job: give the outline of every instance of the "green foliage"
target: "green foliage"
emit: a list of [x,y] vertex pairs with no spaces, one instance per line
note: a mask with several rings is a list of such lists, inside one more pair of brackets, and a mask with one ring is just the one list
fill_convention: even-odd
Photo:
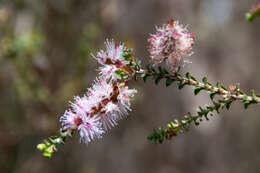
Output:
[[170,85],[175,81],[169,78],[167,78],[166,81],[166,87],[170,86]]
[[[220,114],[220,109],[226,108],[228,111],[230,108],[232,103],[236,100],[242,101],[244,103],[244,107],[247,108],[252,104],[259,104],[260,100],[259,95],[255,94],[253,90],[251,92],[251,96],[246,95],[245,92],[241,91],[238,84],[231,86],[230,90],[223,85],[218,81],[215,86],[208,82],[207,78],[205,77],[202,78],[202,82],[200,82],[193,76],[189,72],[185,74],[185,78],[178,72],[175,74],[169,74],[166,69],[159,66],[157,70],[150,66],[147,66],[147,71],[141,75],[145,82],[148,76],[152,76],[152,78],[157,85],[163,78],[166,79],[166,87],[170,86],[176,80],[179,90],[180,89],[187,85],[193,86],[194,90],[194,94],[197,95],[202,91],[206,91],[211,99],[213,104],[212,106],[206,105],[203,107],[198,106],[197,113],[198,114],[192,115],[189,112],[185,115],[183,120],[176,120],[168,124],[168,128],[159,128],[154,130],[152,134],[148,135],[147,139],[152,141],[156,143],[157,142],[162,143],[166,139],[170,140],[173,136],[177,136],[179,133],[183,133],[188,131],[192,123],[197,126],[199,125],[201,121],[205,120],[209,120],[208,115],[213,116],[214,111]],[[215,95],[219,95],[223,99],[217,100],[219,101],[214,101]]]
[[232,101],[228,100],[220,100],[217,102],[213,102],[215,103],[211,106],[206,104],[204,107],[199,106],[197,110],[195,115],[191,115],[191,113],[187,113],[182,120],[174,120],[174,121],[167,124],[167,128],[159,128],[155,130],[150,134],[148,135],[147,139],[156,143],[158,142],[163,144],[164,140],[170,140],[175,136],[176,136],[185,132],[188,132],[192,124],[196,125],[194,126],[199,126],[200,124],[204,119],[208,121],[209,120],[208,115],[213,116],[213,112],[216,111],[218,114],[220,108],[222,109],[226,107],[227,109],[229,108]]
[[118,77],[118,78],[123,80],[128,78],[128,74],[125,70],[119,69],[114,72]]
[[38,150],[43,152],[43,156],[49,158],[51,158],[54,152],[57,152],[58,150],[59,145],[64,145],[66,140],[68,137],[72,137],[73,131],[69,130],[60,130],[58,136],[52,136],[47,139],[43,141],[43,143],[38,144],[37,147]]

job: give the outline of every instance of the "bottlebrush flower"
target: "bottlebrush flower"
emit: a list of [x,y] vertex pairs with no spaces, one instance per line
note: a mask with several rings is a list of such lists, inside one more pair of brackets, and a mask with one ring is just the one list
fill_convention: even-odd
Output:
[[117,80],[118,78],[118,76],[114,73],[119,69],[123,70],[122,69],[126,70],[128,69],[127,66],[130,62],[123,57],[124,51],[126,51],[126,47],[122,44],[117,44],[112,40],[107,40],[105,43],[106,47],[106,51],[102,50],[99,51],[96,56],[92,55],[102,66],[99,69],[101,76],[106,78],[107,79]]
[[80,135],[80,141],[82,141],[84,143],[88,143],[92,140],[96,138],[100,138],[104,131],[101,127],[101,122],[99,121],[100,117],[96,116],[86,116],[82,114],[78,114],[71,111],[72,110],[66,110],[64,114],[60,119],[61,123],[62,123],[63,129],[67,129],[78,130]]
[[[179,22],[172,19],[168,24],[165,24],[161,27],[157,27],[157,33],[153,35],[152,36],[152,37],[148,39],[148,42],[150,42],[149,50],[152,61],[155,65],[161,63],[162,61],[166,61],[170,66],[173,72],[177,72],[176,71],[180,64],[180,61],[185,57],[191,56],[193,54],[192,49],[192,47],[194,43],[192,36],[196,34],[192,33],[189,33],[187,29],[187,28],[179,24]],[[184,60],[184,63],[188,61]]]
[[130,89],[122,83],[120,84],[116,82],[102,78],[98,78],[94,83],[92,87],[88,89],[88,92],[85,96],[81,97],[78,96],[74,97],[74,102],[70,102],[71,108],[70,110],[65,111],[64,115],[60,119],[62,125],[62,129],[78,130],[80,134],[80,142],[88,143],[96,138],[100,138],[107,130],[117,125],[117,121],[126,116],[130,108],[130,100],[137,91],[133,89]]

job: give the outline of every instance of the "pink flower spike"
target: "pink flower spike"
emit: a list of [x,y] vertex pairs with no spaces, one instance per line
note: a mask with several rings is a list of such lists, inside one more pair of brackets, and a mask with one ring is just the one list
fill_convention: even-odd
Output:
[[193,52],[192,51],[192,47],[194,43],[192,36],[196,35],[193,33],[188,32],[187,28],[182,25],[180,25],[178,21],[171,19],[169,23],[165,24],[161,27],[156,28],[157,32],[154,36],[147,40],[150,44],[148,51],[149,51],[153,64],[156,65],[164,61],[169,65],[173,73],[176,73],[177,70],[180,65],[181,60],[184,64],[188,61],[184,60],[184,58],[191,56]]

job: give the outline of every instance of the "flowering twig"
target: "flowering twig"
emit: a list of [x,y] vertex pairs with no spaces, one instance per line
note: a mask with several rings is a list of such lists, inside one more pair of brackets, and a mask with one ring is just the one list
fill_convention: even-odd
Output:
[[[192,54],[193,39],[194,33],[189,33],[186,27],[180,25],[178,21],[170,20],[169,23],[157,28],[157,33],[147,40],[150,43],[149,50],[153,65],[156,65],[164,61],[169,65],[169,73],[166,69],[159,66],[157,70],[149,64],[145,70],[141,68],[141,62],[134,58],[132,50],[127,48],[122,44],[117,44],[113,41],[106,40],[106,50],[99,51],[96,56],[92,56],[102,65],[99,69],[100,73],[93,85],[83,97],[75,96],[73,102],[70,102],[70,108],[60,117],[61,128],[57,136],[50,137],[36,147],[43,152],[44,157],[51,157],[54,152],[58,150],[59,145],[64,144],[67,138],[71,136],[74,132],[79,132],[81,142],[86,144],[98,138],[101,138],[106,132],[117,124],[119,120],[125,117],[131,109],[130,104],[131,99],[137,91],[134,89],[129,89],[128,86],[129,81],[136,80],[140,77],[145,81],[151,76],[157,85],[164,78],[167,87],[174,82],[178,82],[178,88],[181,89],[187,85],[194,87],[194,94],[196,95],[203,90],[207,92],[212,100],[213,105],[207,105],[203,108],[199,107],[197,114],[193,115],[190,112],[185,115],[183,120],[176,120],[168,124],[168,129],[160,128],[147,137],[154,142],[163,142],[164,139],[170,139],[178,134],[189,130],[192,123],[199,126],[199,121],[208,120],[208,114],[212,115],[215,110],[218,114],[220,109],[225,107],[229,109],[232,102],[237,100],[243,102],[245,108],[252,104],[260,104],[260,96],[251,91],[251,95],[247,95],[245,92],[241,91],[238,84],[227,88],[218,82],[215,86],[208,82],[205,76],[201,82],[187,72],[184,77],[180,72],[181,62],[187,63],[186,58]],[[221,99],[217,101],[213,100],[215,95],[219,95]]]
[[123,44],[116,44],[112,41],[107,40],[106,45],[106,51],[100,50],[95,58],[102,65],[99,69],[100,71],[100,75],[86,94],[82,97],[76,96],[73,102],[70,102],[70,109],[66,110],[60,119],[61,124],[61,128],[58,135],[50,137],[37,146],[38,150],[43,151],[43,156],[47,157],[51,157],[54,152],[58,150],[58,145],[64,144],[68,136],[77,131],[79,132],[80,138],[80,142],[87,144],[93,140],[100,138],[110,129],[116,125],[118,121],[126,116],[131,109],[130,106],[130,100],[137,91],[134,89],[129,89],[127,85],[129,80],[135,79],[135,73],[140,71],[139,64],[140,62],[136,61],[133,57],[132,51],[130,49],[126,49]]

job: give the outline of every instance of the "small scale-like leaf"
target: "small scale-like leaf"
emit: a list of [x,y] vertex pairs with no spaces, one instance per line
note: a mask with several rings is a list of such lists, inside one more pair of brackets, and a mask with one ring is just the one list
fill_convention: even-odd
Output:
[[210,119],[208,117],[206,113],[204,116],[207,121]]
[[143,79],[147,74],[146,73],[143,73],[140,75]]
[[207,78],[205,77],[203,77],[202,80],[204,84],[207,84]]
[[192,80],[197,82],[198,81],[195,77],[191,76],[190,77]]
[[47,158],[51,158],[52,157],[52,153],[46,152],[45,153],[44,151],[43,156]]
[[181,89],[186,85],[186,83],[182,81],[178,83],[178,88]]
[[191,77],[189,72],[188,71],[185,75],[187,79],[191,79],[189,78]]
[[163,73],[161,65],[160,67],[159,65],[158,70],[160,73]]
[[227,91],[229,90],[225,87],[225,86],[220,84],[221,88]]
[[250,92],[253,99],[256,100],[257,100],[257,97],[254,91],[255,90],[251,90]]
[[216,85],[218,89],[221,89],[221,85],[218,81]]
[[162,77],[157,76],[155,79],[155,84],[157,85],[160,81],[162,78]]
[[180,65],[179,67],[178,65],[177,72],[178,73],[179,73],[181,69]]
[[213,100],[216,94],[216,92],[211,92],[210,95],[211,100]]
[[198,87],[194,89],[194,93],[195,95],[199,94],[200,91],[204,89],[200,87]]
[[169,78],[167,78],[166,81],[166,87],[170,86],[170,85],[175,81]]
[[169,73],[164,67],[163,69],[163,73],[165,74],[169,74]]
[[228,111],[231,105],[232,101],[230,101],[226,103],[226,108]]
[[251,102],[250,101],[246,101],[244,104],[244,108],[246,109],[250,106]]

